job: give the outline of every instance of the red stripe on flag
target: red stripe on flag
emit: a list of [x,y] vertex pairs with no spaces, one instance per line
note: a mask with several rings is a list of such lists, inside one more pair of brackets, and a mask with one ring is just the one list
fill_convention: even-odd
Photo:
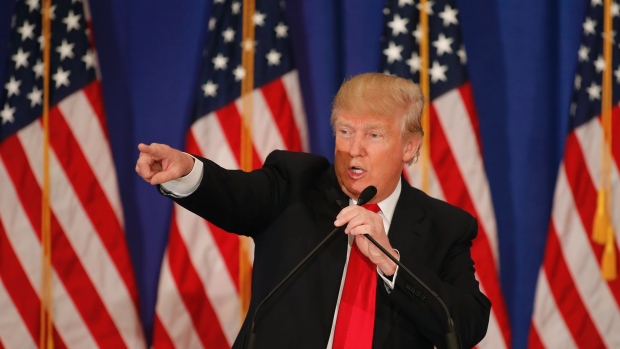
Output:
[[614,160],[615,160],[616,166],[620,166],[620,109],[617,105],[616,107],[612,108],[612,152]]
[[[215,242],[218,248],[237,291],[239,291],[239,254],[240,244],[239,237],[236,235],[228,233],[205,220],[204,222],[211,233],[211,235]],[[187,136],[186,146],[187,152],[194,154],[200,154],[200,151],[191,131]]]
[[[600,266],[604,249],[604,246],[593,242],[591,238],[598,194],[586,165],[586,161],[575,132],[573,132],[567,135],[564,159],[564,163],[567,180],[570,186],[579,215],[584,227],[591,248]],[[620,279],[609,281],[607,282],[618,306],[620,306]],[[615,244],[615,250],[616,256],[620,255],[620,252]]]
[[117,218],[105,194],[86,159],[79,144],[72,133],[57,105],[50,110],[50,128],[54,130],[50,135],[50,142],[55,151],[56,156],[73,188],[75,193],[89,218],[96,232],[115,265],[127,288],[137,312],[138,295],[133,274],[133,268],[129,259],[129,254],[125,242],[123,228]]
[[282,79],[277,79],[272,82],[264,86],[260,89],[278,127],[280,135],[281,135],[285,143],[287,149],[293,151],[300,151],[302,150],[300,134],[295,121],[292,107],[288,98]]
[[83,88],[82,91],[85,96],[89,102],[96,116],[105,135],[107,140],[109,140],[109,136],[105,114],[102,96],[101,85],[99,80],[95,80]]
[[[34,342],[38,344],[39,325],[40,301],[13,249],[7,235],[1,220],[0,221],[0,254],[2,263],[0,263],[0,279],[8,281],[4,283],[12,302],[19,313],[24,324],[27,328]],[[17,321],[15,318],[10,321]]]
[[590,315],[583,302],[578,292],[570,271],[566,264],[554,224],[552,223],[549,228],[547,245],[543,267],[549,282],[551,292],[565,321],[565,323],[578,347],[587,348],[604,348],[605,346],[599,333],[591,319]]
[[153,335],[153,348],[158,349],[174,349],[175,346],[168,334],[165,327],[161,322],[158,315],[155,316]]
[[[432,135],[430,139],[430,156],[439,182],[445,195],[446,201],[467,211],[477,218],[477,213],[472,202],[461,174],[451,151],[435,110],[431,104],[430,109],[430,131]],[[473,242],[471,251],[477,272],[477,276],[482,284],[486,294],[490,299],[504,338],[506,343],[510,343],[510,327],[505,304],[499,282],[497,270],[492,251],[483,226],[479,223],[477,236]]]
[[196,332],[199,336],[202,343],[205,348],[215,347],[216,348],[228,346],[227,340],[220,325],[219,320],[208,298],[204,286],[189,257],[189,253],[176,224],[177,219],[177,215],[173,212],[172,222],[168,247],[169,251],[174,251],[174,253],[169,253],[168,257],[171,273],[174,279],[184,304],[191,318]]
[[530,349],[545,349],[544,344],[543,344],[533,323],[531,323],[530,328],[528,340],[528,344],[527,348]]
[[[241,117],[234,103],[231,103],[226,106],[216,111],[215,113],[227,139],[229,145],[235,157],[237,164],[241,164],[241,128]],[[262,166],[262,162],[259,157],[254,147],[253,148],[253,168],[259,168]]]
[[[88,275],[59,224],[53,209],[51,213],[52,259],[53,266],[82,317],[86,319],[85,323],[97,343],[103,347],[121,348],[126,347],[115,324],[98,295],[97,289],[93,285]],[[20,196],[20,201],[30,220],[39,240],[41,239],[41,226],[40,222],[42,193],[36,180],[26,161],[26,153],[18,142],[6,139],[0,149],[0,156],[5,159],[5,163],[10,163],[6,170],[14,183],[19,183],[18,188],[31,188],[31,197]]]
[[482,143],[480,135],[479,124],[477,113],[475,106],[473,94],[470,81],[469,81],[459,87],[458,90],[461,96],[461,98],[466,108],[470,121],[473,130],[474,130],[480,154],[482,157]]

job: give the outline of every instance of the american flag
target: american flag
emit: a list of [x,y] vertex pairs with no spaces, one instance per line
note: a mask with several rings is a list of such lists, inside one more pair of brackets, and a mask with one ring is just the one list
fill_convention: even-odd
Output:
[[[476,275],[482,290],[490,299],[493,305],[487,335],[477,347],[482,348],[508,348],[511,342],[508,317],[499,280],[499,262],[495,216],[481,151],[481,141],[471,85],[468,79],[466,67],[467,56],[462,42],[458,11],[454,1],[426,1],[424,7],[419,1],[409,0],[387,1],[384,11],[385,26],[382,39],[383,53],[381,60],[381,68],[384,72],[420,82],[422,56],[419,45],[422,38],[422,28],[420,22],[420,11],[425,10],[428,16],[428,27],[429,57],[428,72],[430,80],[429,127],[424,130],[429,138],[429,149],[422,148],[421,152],[430,151],[430,160],[425,170],[420,162],[404,169],[411,185],[427,190],[430,195],[465,209],[478,219],[479,231],[472,247],[472,256],[476,264]],[[428,188],[422,188],[423,171],[428,171]]]
[[[85,348],[142,348],[146,345],[138,314],[138,294],[124,233],[124,219],[108,137],[95,51],[88,27],[90,21],[87,6],[80,1],[60,0],[53,2],[51,8],[50,116],[49,120],[51,237],[53,339],[57,348]],[[42,112],[43,96],[43,47],[41,3],[37,0],[20,1],[16,3],[12,26],[10,56],[0,101],[0,300],[0,348],[37,348],[39,344],[42,272],[42,250],[43,140]]]
[[[240,244],[238,236],[225,232],[175,204],[169,240],[161,271],[157,300],[153,347],[201,348],[228,348],[232,346],[244,317],[240,300]],[[195,117],[186,137],[186,151],[209,158],[225,168],[236,169],[241,167],[241,147],[240,136],[242,103],[241,84],[246,72],[242,64],[243,0],[215,0],[208,26],[208,38],[199,85],[196,92]],[[252,131],[253,154],[252,161],[253,167],[259,167],[273,149],[308,150],[307,128],[297,76],[291,57],[288,28],[283,13],[283,2],[275,0],[257,1],[252,20],[255,30],[255,42],[244,42],[243,46],[253,45],[255,49]]]
[[[602,0],[592,0],[586,11],[580,47],[578,51],[578,62],[570,111],[569,127],[564,152],[557,179],[544,259],[538,277],[529,341],[529,348],[620,348],[620,279],[606,281],[602,276],[602,261],[605,247],[592,241],[593,224],[597,207],[597,192],[601,187],[604,170],[602,153],[604,124],[601,117],[603,93],[603,75],[606,70],[603,50],[604,32],[604,13]],[[618,260],[618,242],[620,238],[620,184],[618,168],[620,161],[620,74],[620,51],[617,39],[612,44],[612,79],[611,114],[613,139],[611,149],[611,166],[610,217],[615,233],[614,242],[609,247]],[[609,9],[613,18],[613,28],[620,28],[620,6],[614,2]],[[620,267],[615,260],[616,270]]]

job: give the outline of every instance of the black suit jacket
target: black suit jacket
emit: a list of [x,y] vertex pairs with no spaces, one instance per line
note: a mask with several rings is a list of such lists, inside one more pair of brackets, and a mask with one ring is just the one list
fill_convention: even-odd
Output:
[[[284,276],[334,228],[333,222],[340,209],[334,199],[334,192],[346,206],[349,198],[340,190],[333,168],[325,158],[309,154],[275,151],[269,155],[262,169],[248,173],[223,169],[211,161],[200,158],[205,167],[201,184],[189,197],[174,199],[177,203],[227,231],[252,237],[255,244],[254,265],[252,279],[252,296],[248,315],[234,344],[234,348],[244,348],[248,340],[252,316],[257,306]],[[402,191],[395,210],[388,236],[393,247],[399,250],[401,261],[443,299],[451,313],[464,348],[471,347],[485,336],[491,303],[480,291],[474,275],[474,264],[470,255],[471,242],[477,232],[477,222],[471,215],[442,201],[431,198],[403,180]],[[342,232],[333,238],[264,305],[256,316],[256,348],[325,348],[329,338],[347,252],[347,236]],[[401,269],[397,275],[394,291],[388,293],[380,278],[378,284],[373,348],[441,348],[445,346],[444,336],[447,331],[446,315],[435,298]]]

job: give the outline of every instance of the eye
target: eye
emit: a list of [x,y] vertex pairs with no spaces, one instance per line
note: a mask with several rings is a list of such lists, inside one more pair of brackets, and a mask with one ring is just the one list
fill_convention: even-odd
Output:
[[371,133],[369,134],[370,138],[375,139],[380,138],[381,136],[381,134],[379,133]]

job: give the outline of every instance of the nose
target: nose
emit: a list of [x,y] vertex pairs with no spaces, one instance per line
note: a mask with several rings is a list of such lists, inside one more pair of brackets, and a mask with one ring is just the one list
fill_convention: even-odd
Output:
[[364,156],[365,154],[365,146],[364,141],[360,133],[357,133],[351,140],[350,148],[349,150],[350,156],[354,157],[359,156]]

